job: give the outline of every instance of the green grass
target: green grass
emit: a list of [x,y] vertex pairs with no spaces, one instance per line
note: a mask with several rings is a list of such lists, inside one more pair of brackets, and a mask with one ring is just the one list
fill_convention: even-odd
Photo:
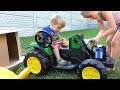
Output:
[[[46,73],[48,74],[42,75],[39,77],[35,75],[31,74],[26,78],[29,79],[79,79],[79,77],[77,73],[73,71],[57,70],[51,70],[48,72]],[[63,32],[60,33],[62,37],[66,38],[68,41],[69,37],[71,37],[72,35],[79,34],[84,34],[84,38],[87,39],[89,39],[95,37],[99,31],[100,30],[91,30],[85,29],[87,30],[78,30]],[[31,49],[25,49],[30,43],[30,42],[34,41],[34,37],[23,37],[25,38],[20,38],[22,51],[22,55],[26,55],[29,51]],[[108,79],[120,79],[120,74],[119,76],[120,72],[120,57],[119,57],[115,64],[115,65],[117,68],[117,70],[113,72],[109,73],[108,74]],[[23,62],[20,67],[16,73],[19,74],[17,73],[21,72],[24,68]],[[102,39],[99,43],[100,44],[106,45],[106,38]]]
[[34,37],[32,36],[30,37],[21,37],[20,39],[21,45],[21,49],[22,55],[26,55],[29,51],[31,49],[27,48],[32,41],[34,41]]

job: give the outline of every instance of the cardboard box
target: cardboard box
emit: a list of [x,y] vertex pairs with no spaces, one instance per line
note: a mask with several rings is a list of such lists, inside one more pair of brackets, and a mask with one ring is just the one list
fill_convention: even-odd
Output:
[[8,66],[12,63],[11,62],[18,60],[20,60],[21,54],[20,42],[18,34],[18,31],[16,31],[8,30],[10,31],[6,30],[1,30],[0,33],[0,66]]

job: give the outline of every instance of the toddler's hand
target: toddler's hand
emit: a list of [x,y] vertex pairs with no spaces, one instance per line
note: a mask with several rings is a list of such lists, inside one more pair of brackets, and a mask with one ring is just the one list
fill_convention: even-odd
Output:
[[66,46],[67,44],[67,40],[64,38],[62,38],[62,42],[63,46]]
[[36,30],[35,33],[36,36],[37,34],[40,38],[41,34],[40,32],[39,34],[40,30]]
[[63,41],[68,41],[64,38],[62,38]]
[[39,35],[39,31],[41,30],[36,30],[35,33],[35,35]]

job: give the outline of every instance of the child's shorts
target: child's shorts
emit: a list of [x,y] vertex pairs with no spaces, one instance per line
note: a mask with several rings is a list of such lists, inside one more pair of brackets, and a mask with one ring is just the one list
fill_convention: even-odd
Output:
[[61,46],[61,40],[56,40],[58,41],[53,41],[51,45],[53,49],[55,47],[56,47],[60,48]]

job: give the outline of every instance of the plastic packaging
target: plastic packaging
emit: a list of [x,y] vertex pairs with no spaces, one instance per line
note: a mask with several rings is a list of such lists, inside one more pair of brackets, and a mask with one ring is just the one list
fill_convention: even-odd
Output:
[[95,49],[95,58],[97,58],[102,59],[103,57],[103,48],[101,47],[99,47]]

